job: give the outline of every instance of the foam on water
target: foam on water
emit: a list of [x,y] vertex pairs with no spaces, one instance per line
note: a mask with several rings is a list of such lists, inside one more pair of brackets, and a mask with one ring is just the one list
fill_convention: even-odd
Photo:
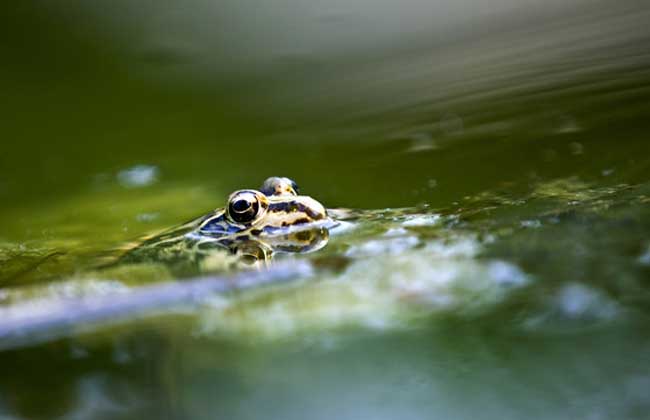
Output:
[[506,300],[513,291],[530,283],[531,278],[515,265],[501,260],[483,260],[474,258],[481,246],[476,238],[469,236],[443,242],[431,242],[418,249],[401,249],[399,253],[390,248],[396,244],[389,239],[383,246],[371,241],[372,250],[353,262],[341,273],[324,273],[312,280],[271,290],[260,290],[226,300],[220,298],[215,305],[207,305],[202,312],[197,334],[212,335],[250,336],[256,339],[288,337],[295,334],[349,327],[377,330],[407,328],[417,324],[417,320],[437,314],[460,316],[475,316],[495,307]]

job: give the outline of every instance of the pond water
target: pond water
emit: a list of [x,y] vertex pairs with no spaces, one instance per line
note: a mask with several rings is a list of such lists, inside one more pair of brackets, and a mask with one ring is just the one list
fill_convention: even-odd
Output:
[[[107,297],[186,278],[162,264],[110,265],[139,239],[221,207],[232,190],[257,187],[270,175],[289,176],[341,221],[322,250],[302,255],[278,255],[277,264],[306,263],[310,273],[280,284],[209,296],[192,305],[162,307],[150,316],[134,316],[84,329],[83,320],[62,335],[0,341],[0,419],[62,418],[315,419],[468,418],[639,419],[650,418],[650,133],[650,7],[638,2],[444,2],[434,5],[412,0],[399,9],[389,2],[313,3],[288,0],[274,5],[191,1],[186,9],[167,1],[149,5],[126,2],[25,4],[2,7],[3,65],[0,69],[3,152],[0,156],[0,312],[6,319],[21,311],[40,310],[63,298]],[[217,262],[204,271],[223,273]]]

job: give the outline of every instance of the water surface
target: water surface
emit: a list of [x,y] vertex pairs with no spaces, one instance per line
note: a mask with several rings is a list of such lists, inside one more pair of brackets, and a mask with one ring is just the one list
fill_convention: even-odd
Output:
[[387,4],[309,5],[299,2],[255,7],[226,2],[219,11],[198,0],[193,7],[120,5],[6,6],[3,16],[3,66],[0,70],[3,152],[0,156],[0,298],[3,309],[65,297],[100,296],[178,279],[162,265],[100,269],[142,236],[182,223],[223,204],[231,190],[258,186],[268,175],[290,176],[327,207],[353,209],[322,251],[295,257],[313,266],[312,275],[280,285],[211,297],[199,305],[169,308],[153,317],[137,318],[1,351],[0,415],[9,418],[409,418],[648,418],[650,371],[648,332],[650,258],[649,42],[650,9],[640,3],[492,4],[492,8],[442,2],[438,7],[412,2],[399,13]]

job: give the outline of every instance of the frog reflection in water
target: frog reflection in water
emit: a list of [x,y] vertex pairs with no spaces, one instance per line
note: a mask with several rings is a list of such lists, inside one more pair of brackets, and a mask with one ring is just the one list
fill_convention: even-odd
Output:
[[238,257],[237,261],[246,264],[253,264],[269,261],[275,253],[305,253],[320,249],[327,244],[330,229],[338,224],[328,217],[327,212],[323,205],[309,196],[299,195],[296,183],[288,178],[280,177],[271,177],[264,182],[260,190],[246,189],[233,192],[229,197],[225,208],[216,210],[204,216],[144,241],[123,255],[120,262],[160,262],[173,266],[194,267],[202,272],[201,264],[206,258],[226,251]]

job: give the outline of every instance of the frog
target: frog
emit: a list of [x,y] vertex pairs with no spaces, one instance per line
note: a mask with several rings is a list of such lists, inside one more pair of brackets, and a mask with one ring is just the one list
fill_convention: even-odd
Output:
[[143,238],[134,245],[129,247],[118,260],[118,263],[161,263],[175,269],[176,274],[191,274],[195,272],[211,271],[208,262],[216,256],[230,255],[236,266],[265,266],[278,254],[302,254],[316,251],[328,244],[329,230],[337,226],[338,222],[329,216],[326,208],[314,198],[301,194],[298,185],[291,178],[274,176],[266,179],[259,189],[243,189],[232,192],[227,198],[225,207],[216,209],[204,215],[155,235]]

